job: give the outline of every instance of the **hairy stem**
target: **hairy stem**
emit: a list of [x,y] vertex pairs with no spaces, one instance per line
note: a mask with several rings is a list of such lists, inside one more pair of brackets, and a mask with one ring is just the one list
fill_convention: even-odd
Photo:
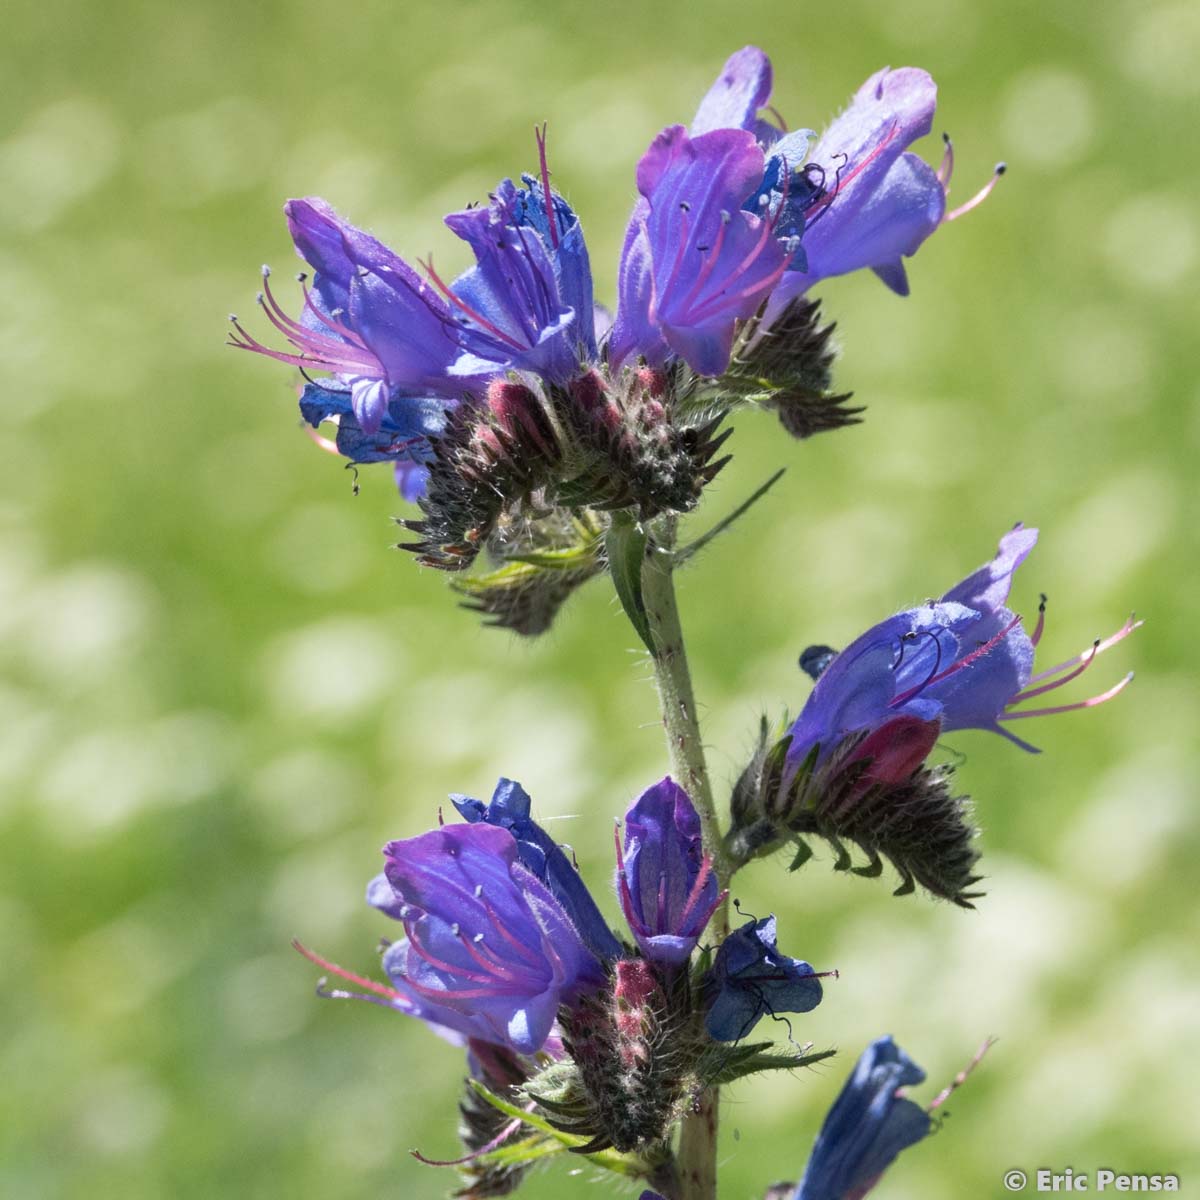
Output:
[[[668,519],[658,531],[658,540],[650,542],[642,568],[642,593],[653,646],[652,658],[673,775],[689,794],[700,817],[705,851],[711,858],[722,889],[728,885],[730,864],[723,848],[722,833],[707,772],[694,695],[673,582],[675,522]],[[715,1200],[717,1189],[718,1088],[710,1088],[700,1096],[692,1112],[683,1120],[678,1154],[679,1200]],[[714,942],[721,942],[730,930],[727,898],[714,916],[707,935]]]

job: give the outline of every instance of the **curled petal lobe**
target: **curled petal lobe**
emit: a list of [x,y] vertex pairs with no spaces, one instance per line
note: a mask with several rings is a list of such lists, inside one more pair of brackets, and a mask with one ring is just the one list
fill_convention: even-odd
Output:
[[711,1000],[705,1021],[706,1032],[716,1041],[731,1042],[745,1038],[764,1015],[809,1012],[820,1003],[823,993],[819,978],[808,963],[782,954],[777,947],[775,917],[752,920],[732,932],[720,946],[712,967],[705,979],[704,990]]
[[692,136],[723,128],[754,130],[757,112],[767,104],[772,90],[772,70],[770,60],[762,50],[754,46],[746,46],[729,57],[717,79],[701,102],[691,126]]

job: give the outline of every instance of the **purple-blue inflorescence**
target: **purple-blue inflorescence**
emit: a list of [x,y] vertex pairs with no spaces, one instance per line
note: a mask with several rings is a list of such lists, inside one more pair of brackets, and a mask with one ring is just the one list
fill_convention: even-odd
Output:
[[[278,301],[265,269],[261,308],[289,347],[271,349],[234,320],[233,345],[297,366],[307,374],[300,410],[313,427],[335,422],[336,440],[319,442],[357,463],[393,461],[404,497],[418,500],[430,485],[428,472],[451,412],[464,406],[487,413],[490,387],[518,372],[526,384],[570,392],[584,430],[596,416],[579,397],[599,390],[623,395],[623,367],[659,372],[681,360],[699,376],[718,377],[728,369],[734,338],[756,314],[762,330],[819,280],[869,266],[901,295],[908,291],[903,263],[942,222],[977,205],[988,189],[953,213],[945,211],[952,151],[936,172],[907,149],[930,130],[937,90],[928,74],[915,68],[881,71],[869,79],[818,141],[812,130],[785,131],[769,103],[773,69],[764,51],[750,45],[730,56],[689,127],[670,125],[655,138],[637,166],[638,198],[621,251],[616,320],[598,319],[588,256],[579,219],[551,185],[543,130],[538,133],[539,175],[500,181],[485,205],[450,214],[445,222],[473,251],[476,264],[447,284],[428,260],[421,272],[317,198],[290,200],[284,208],[296,251],[314,272],[295,317]],[[617,430],[616,407],[604,417],[616,442],[643,434]]]
[[626,812],[623,847],[618,833],[616,885],[625,917],[643,954],[652,961],[669,966],[685,964],[721,899],[711,860],[703,851],[699,816],[686,792],[668,776],[645,791]]
[[541,1048],[549,1036],[559,1008],[604,985],[604,970],[582,941],[570,917],[546,886],[520,863],[517,843],[510,831],[485,824],[441,827],[414,838],[392,842],[385,849],[385,877],[393,892],[377,906],[403,924],[406,937],[389,946],[383,964],[395,989],[421,1007],[415,1016],[530,1055]]
[[788,1013],[808,1013],[821,1002],[823,991],[819,976],[807,962],[789,957],[778,950],[775,916],[753,919],[730,933],[720,946],[704,984],[705,994],[711,998],[704,1024],[709,1036],[720,1042],[734,1042],[746,1037],[762,1017]]
[[489,804],[464,796],[453,796],[452,801],[461,816],[470,823],[482,822],[508,830],[516,840],[521,863],[547,886],[569,914],[581,937],[596,956],[604,960],[612,960],[622,956],[623,949],[605,921],[577,870],[547,832],[531,818],[531,798],[518,782],[503,778],[498,783]]
[[1035,749],[1005,727],[1011,721],[1100,704],[1119,693],[1132,676],[1091,699],[1049,708],[1021,709],[1015,707],[1077,678],[1100,652],[1126,637],[1139,623],[1131,619],[1109,638],[1096,641],[1088,650],[1042,672],[1033,674],[1034,653],[1044,631],[1044,602],[1032,634],[1026,632],[1019,616],[1006,607],[1013,574],[1036,544],[1037,531],[1018,525],[1001,539],[997,556],[934,601],[896,614],[868,630],[827,663],[792,729],[788,761],[796,768],[815,751],[820,766],[850,734],[868,734],[855,758],[871,757],[870,775],[873,782],[888,783],[907,777],[924,760],[940,732],[974,728],[999,733],[1027,750]]
[[901,1088],[922,1083],[926,1073],[887,1035],[871,1043],[860,1057],[852,1073],[829,1112],[816,1139],[804,1174],[791,1200],[863,1200],[900,1152],[923,1139],[931,1130],[930,1113],[902,1095]]

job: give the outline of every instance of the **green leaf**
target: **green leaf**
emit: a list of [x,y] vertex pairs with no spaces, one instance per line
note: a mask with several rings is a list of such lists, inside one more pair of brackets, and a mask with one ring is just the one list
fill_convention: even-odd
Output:
[[606,539],[606,549],[609,567],[617,595],[626,614],[638,635],[652,655],[655,651],[642,590],[642,568],[645,557],[648,538],[642,526],[627,512],[618,512],[613,516]]
[[[476,1079],[469,1079],[468,1083],[479,1096],[503,1114],[521,1121],[557,1143],[562,1149],[571,1150],[586,1144],[590,1138],[571,1134],[558,1130],[536,1112],[531,1112],[502,1098]],[[587,1160],[602,1168],[615,1173],[636,1178],[648,1178],[653,1165],[635,1155],[621,1154],[614,1150],[605,1150],[583,1155]]]
[[688,545],[680,548],[675,554],[675,564],[682,564],[728,529],[760,499],[766,494],[785,472],[787,468],[780,468],[745,501],[726,517],[697,539]]
[[720,1086],[759,1072],[777,1070],[792,1070],[813,1065],[832,1057],[837,1051],[831,1050],[816,1052],[775,1052],[773,1043],[765,1042],[744,1046],[723,1048],[709,1053],[698,1071],[707,1086]]

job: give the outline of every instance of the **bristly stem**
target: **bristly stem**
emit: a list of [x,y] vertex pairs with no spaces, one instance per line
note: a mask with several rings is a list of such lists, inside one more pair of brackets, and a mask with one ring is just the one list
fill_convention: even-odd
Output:
[[[656,537],[648,543],[642,571],[642,594],[653,646],[652,659],[673,775],[689,794],[701,820],[703,843],[722,889],[729,884],[730,864],[723,848],[722,832],[707,771],[696,705],[674,588],[676,522],[667,517],[655,531]],[[705,1090],[682,1124],[678,1155],[679,1200],[716,1200],[717,1189],[718,1088]],[[729,931],[728,900],[724,901],[712,918],[707,937],[713,944],[722,941]]]

